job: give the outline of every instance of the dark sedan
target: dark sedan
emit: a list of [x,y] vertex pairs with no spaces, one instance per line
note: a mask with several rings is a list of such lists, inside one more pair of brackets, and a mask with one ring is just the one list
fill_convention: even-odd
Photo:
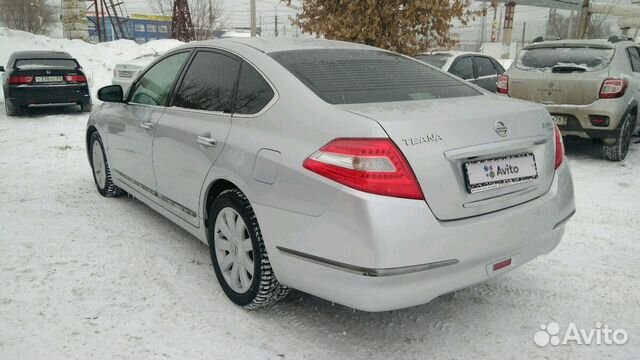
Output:
[[57,106],[80,105],[82,112],[90,112],[92,106],[91,97],[87,80],[78,61],[66,52],[40,51],[14,52],[9,58],[6,69],[0,65],[0,72],[3,72],[3,88],[6,113],[10,116],[22,114],[27,107],[40,107]]

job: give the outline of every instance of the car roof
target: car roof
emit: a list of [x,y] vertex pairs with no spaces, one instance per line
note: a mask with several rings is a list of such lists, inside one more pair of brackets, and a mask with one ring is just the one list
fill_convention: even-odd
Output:
[[586,40],[582,39],[564,39],[566,40],[561,40],[545,41],[528,44],[524,46],[525,49],[538,48],[550,47],[559,46],[594,46],[613,49],[618,46],[622,46],[637,45],[636,43],[630,40],[625,40],[613,42],[609,41],[606,39],[590,39]]
[[281,38],[270,39],[254,37],[256,38],[231,38],[208,40],[190,43],[187,47],[208,46],[221,46],[238,44],[253,48],[264,53],[269,53],[283,51],[301,50],[322,49],[358,49],[381,50],[377,48],[365,45],[341,41],[321,39]]
[[55,51],[21,51],[13,53],[13,57],[16,59],[74,59],[71,55],[65,52]]
[[457,51],[449,50],[445,50],[447,51],[435,51],[424,53],[422,53],[416,56],[424,56],[435,55],[444,54],[456,57],[464,55],[470,55],[487,56],[477,52]]

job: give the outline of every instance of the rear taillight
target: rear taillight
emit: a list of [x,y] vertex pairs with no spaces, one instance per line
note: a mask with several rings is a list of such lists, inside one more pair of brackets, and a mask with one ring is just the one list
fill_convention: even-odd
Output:
[[413,199],[424,199],[421,189],[411,168],[404,156],[393,142],[387,138],[340,138],[332,141],[308,157],[303,163],[303,167],[320,175],[347,186],[361,191],[380,195]]
[[72,83],[86,83],[87,81],[85,76],[83,75],[68,75],[64,77],[66,81]]
[[32,82],[33,78],[33,76],[10,76],[9,80],[9,84],[14,85],[28,84]]
[[628,85],[628,80],[626,79],[609,78],[604,80],[599,93],[599,99],[605,99],[618,98],[624,96]]
[[496,83],[497,92],[503,94],[508,94],[508,81],[509,79],[507,75],[500,75]]
[[555,127],[555,169],[557,169],[562,164],[564,157],[565,154],[563,140],[561,133],[558,127],[556,125]]

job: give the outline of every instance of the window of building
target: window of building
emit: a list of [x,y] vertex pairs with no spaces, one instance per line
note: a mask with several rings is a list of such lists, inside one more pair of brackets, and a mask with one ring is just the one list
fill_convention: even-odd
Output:
[[145,32],[145,28],[144,24],[142,24],[138,23],[137,25],[136,23],[134,28],[136,32]]
[[164,33],[168,33],[168,26],[164,25],[159,25],[158,28],[158,32]]
[[143,37],[136,37],[135,39],[136,43],[141,44],[142,44],[146,43],[146,39]]
[[151,24],[147,24],[146,27],[146,31],[149,32],[156,32],[156,25]]

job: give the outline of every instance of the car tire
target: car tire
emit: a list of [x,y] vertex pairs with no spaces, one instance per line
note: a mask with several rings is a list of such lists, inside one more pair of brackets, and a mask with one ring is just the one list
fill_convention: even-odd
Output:
[[6,100],[5,101],[5,111],[7,116],[19,116],[23,114],[23,112],[22,108],[14,106],[10,101]]
[[208,239],[212,263],[218,282],[229,299],[235,304],[248,309],[254,309],[270,305],[285,297],[289,293],[289,289],[279,283],[273,272],[257,220],[252,207],[245,195],[239,189],[231,189],[222,192],[215,200],[210,208],[208,220]]
[[92,110],[92,104],[81,104],[81,112],[86,113],[90,113]]
[[111,171],[106,156],[101,138],[98,132],[94,131],[91,135],[89,141],[90,147],[89,151],[91,166],[96,187],[100,194],[105,197],[117,197],[123,195],[125,192],[114,184],[112,180]]
[[621,125],[619,134],[614,144],[602,144],[602,154],[605,159],[611,161],[621,161],[625,159],[630,145],[632,133],[635,125],[634,116],[631,114],[627,114],[622,125]]

